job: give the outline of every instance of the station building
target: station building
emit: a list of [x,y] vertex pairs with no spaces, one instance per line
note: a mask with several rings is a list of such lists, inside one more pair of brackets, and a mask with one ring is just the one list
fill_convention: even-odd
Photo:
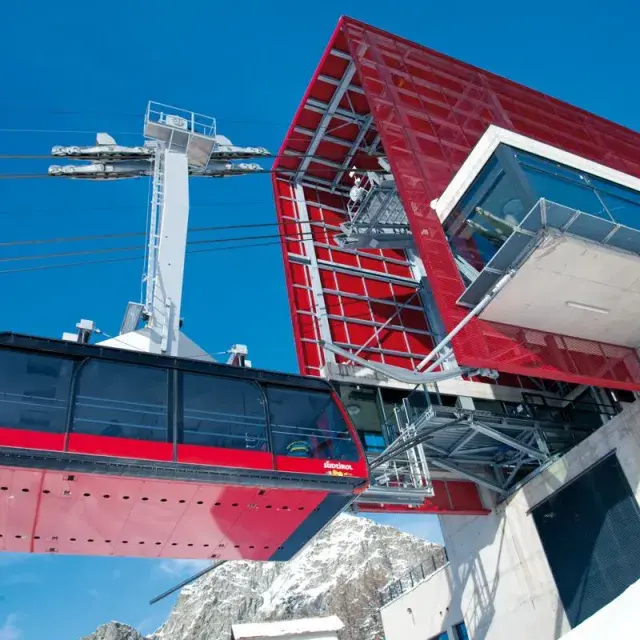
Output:
[[279,153],[273,184],[300,372],[330,379],[345,402],[368,452],[375,483],[356,505],[362,512],[439,513],[449,561],[447,566],[382,607],[388,640],[467,636],[473,640],[512,638],[555,640],[613,600],[640,578],[640,355],[640,135],[579,108],[355,20],[342,17],[321,58]]

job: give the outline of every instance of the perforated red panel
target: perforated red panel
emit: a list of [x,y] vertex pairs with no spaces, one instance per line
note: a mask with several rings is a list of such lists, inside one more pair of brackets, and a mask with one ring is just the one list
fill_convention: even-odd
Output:
[[[292,184],[287,180],[275,177],[274,181],[281,231],[285,237],[283,248],[293,316],[295,334],[301,370],[304,374],[318,375],[325,362],[319,340],[328,340],[344,348],[357,350],[369,360],[412,369],[432,348],[434,344],[418,294],[418,283],[403,252],[395,251],[341,249],[334,241],[334,236],[341,231],[339,224],[345,220],[346,202],[341,196],[306,187],[303,191],[303,203],[298,201]],[[306,208],[306,218],[300,208]]]
[[[371,110],[398,183],[398,188],[432,286],[435,299],[449,331],[468,313],[455,303],[465,288],[440,223],[429,203],[440,195],[475,144],[490,124],[496,124],[640,177],[640,135],[574,107],[394,36],[348,19],[343,21],[343,30]],[[475,319],[452,343],[459,364],[494,368],[505,372],[560,379],[571,382],[635,389],[640,389],[640,364],[635,350],[547,334]]]
[[244,487],[201,485],[196,483],[128,478],[82,474],[72,474],[73,480],[65,473],[0,467],[0,551],[144,557],[200,558],[267,560],[280,550],[327,496],[319,491],[273,490]]
[[430,499],[425,499],[424,503],[418,507],[406,505],[392,504],[381,505],[377,504],[358,504],[358,511],[365,513],[378,513],[422,514],[433,513],[441,515],[486,515],[491,511],[484,507],[477,484],[467,481],[451,481],[433,480],[434,496]]
[[[441,225],[429,203],[440,195],[490,123],[504,127],[640,177],[640,135],[582,110],[354,20],[343,18],[332,38],[282,149],[289,149],[301,140],[298,129],[318,127],[321,116],[304,107],[309,97],[321,96],[327,102],[332,94],[332,84],[323,84],[322,75],[338,79],[347,67],[347,60],[335,56],[335,50],[349,53],[357,71],[353,81],[365,91],[348,91],[356,112],[363,114],[370,112],[391,166],[437,305],[449,331],[468,313],[455,303],[464,288]],[[476,318],[453,341],[454,352],[461,365],[493,368],[502,372],[613,388],[640,389],[640,363],[636,350],[482,321]],[[323,362],[314,344],[319,328],[310,315],[316,311],[308,295],[310,265],[301,266],[291,260],[292,244],[286,243],[285,258],[300,362],[305,373],[316,373]],[[288,181],[275,179],[276,199],[281,221],[287,216],[296,218],[296,212],[286,208]],[[331,327],[341,340],[360,345],[370,336],[365,330],[350,337],[346,333],[353,320]],[[361,291],[352,281],[332,283],[323,275],[323,287],[340,286],[344,292]],[[344,138],[353,140],[356,134],[343,121],[333,118],[329,127],[344,127]],[[317,177],[332,170],[313,162],[307,170]],[[281,168],[299,168],[296,158],[278,162]],[[405,356],[393,363],[408,367],[415,358]],[[429,340],[417,338],[419,345],[428,350]],[[308,141],[299,143],[301,153],[308,152]],[[394,346],[403,343],[403,336],[393,336]],[[363,303],[357,312],[371,313]],[[346,310],[346,315],[356,318],[356,311]]]

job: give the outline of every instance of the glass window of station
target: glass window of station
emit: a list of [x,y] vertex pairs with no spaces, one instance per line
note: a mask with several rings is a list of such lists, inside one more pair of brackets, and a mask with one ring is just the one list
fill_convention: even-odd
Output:
[[385,449],[388,442],[385,436],[385,418],[381,404],[381,394],[378,388],[372,387],[342,384],[339,388],[339,395],[355,427],[366,452],[374,453],[381,452]]
[[[640,192],[545,158],[501,144],[496,150],[444,223],[445,230],[454,255],[478,271],[483,269],[525,217],[541,199],[614,224],[640,231]],[[598,224],[589,217],[584,224]],[[582,234],[572,227],[572,233]]]

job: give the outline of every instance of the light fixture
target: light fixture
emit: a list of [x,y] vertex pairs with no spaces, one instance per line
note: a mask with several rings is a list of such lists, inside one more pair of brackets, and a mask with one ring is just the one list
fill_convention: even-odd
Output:
[[567,301],[566,304],[567,306],[582,310],[593,312],[593,313],[608,314],[610,310],[606,309],[581,303],[571,301]]
[[515,226],[522,220],[525,211],[523,202],[517,198],[511,198],[502,206],[502,212],[505,222]]
[[359,405],[358,405],[352,404],[354,405],[349,405],[346,407],[347,411],[351,416],[355,416],[359,414],[361,410]]
[[143,314],[144,308],[144,304],[133,302],[128,302],[126,310],[120,329],[120,335],[131,332],[136,330]]

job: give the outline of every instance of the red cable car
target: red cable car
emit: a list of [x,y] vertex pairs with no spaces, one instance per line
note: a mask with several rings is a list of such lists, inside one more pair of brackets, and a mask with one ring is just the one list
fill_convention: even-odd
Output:
[[0,551],[153,557],[287,560],[368,487],[369,472],[362,446],[348,415],[329,383],[324,380],[27,336],[7,333],[0,334]]

